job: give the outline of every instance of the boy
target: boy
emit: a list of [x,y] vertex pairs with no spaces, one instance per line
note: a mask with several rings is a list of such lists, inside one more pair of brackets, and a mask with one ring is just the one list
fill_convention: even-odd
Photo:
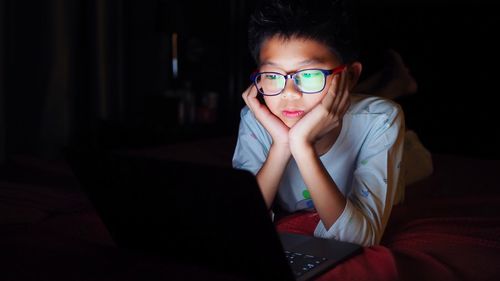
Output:
[[252,15],[249,25],[249,47],[260,69],[252,77],[253,84],[241,95],[247,106],[242,109],[238,139],[233,158],[233,167],[254,172],[266,203],[270,210],[275,202],[289,212],[304,210],[316,211],[321,219],[314,232],[315,236],[352,242],[367,246],[379,243],[393,206],[403,199],[404,185],[401,170],[405,129],[403,112],[397,104],[383,98],[350,94],[362,72],[362,64],[356,61],[357,56],[355,43],[351,37],[349,16],[343,9],[341,2],[321,1],[277,1],[268,2]]

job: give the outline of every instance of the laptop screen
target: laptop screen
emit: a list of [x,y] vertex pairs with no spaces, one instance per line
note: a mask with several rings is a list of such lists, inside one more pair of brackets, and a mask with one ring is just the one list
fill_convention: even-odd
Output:
[[70,153],[69,161],[83,188],[118,246],[133,251],[156,255],[169,260],[207,266],[226,272],[235,272],[254,277],[260,280],[293,280],[278,237],[255,179],[251,173],[226,167],[218,167],[160,159],[146,158],[99,151],[78,151]]

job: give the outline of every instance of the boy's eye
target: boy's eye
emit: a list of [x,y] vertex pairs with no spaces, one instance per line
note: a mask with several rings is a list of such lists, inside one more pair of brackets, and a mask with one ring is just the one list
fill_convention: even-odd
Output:
[[266,74],[265,77],[266,79],[273,80],[277,79],[277,75],[275,74]]

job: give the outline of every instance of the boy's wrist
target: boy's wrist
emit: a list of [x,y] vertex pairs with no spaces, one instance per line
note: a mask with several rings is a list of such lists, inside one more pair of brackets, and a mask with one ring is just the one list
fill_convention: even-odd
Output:
[[305,156],[310,155],[316,155],[315,149],[313,144],[305,141],[301,141],[301,142],[296,141],[290,143],[290,150],[295,159]]
[[291,152],[289,143],[281,143],[273,142],[270,148],[270,151],[277,152],[278,154],[288,158],[289,157],[291,156]]

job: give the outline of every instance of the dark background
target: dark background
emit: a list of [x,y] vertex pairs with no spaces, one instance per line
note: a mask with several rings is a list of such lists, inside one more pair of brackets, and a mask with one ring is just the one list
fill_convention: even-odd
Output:
[[[3,0],[0,4],[0,160],[5,164],[18,154],[51,159],[61,158],[65,147],[82,143],[109,148],[145,147],[217,136],[236,136],[240,111],[243,104],[240,93],[249,85],[248,77],[254,68],[246,43],[246,25],[249,14],[257,2],[248,0],[179,1],[155,0],[144,1],[54,0],[49,1]],[[447,153],[482,158],[499,158],[499,132],[496,122],[498,44],[496,40],[498,17],[488,1],[475,1],[466,5],[450,1],[377,1],[359,0],[355,1],[362,41],[362,61],[368,74],[382,67],[383,50],[393,48],[401,54],[419,85],[418,94],[398,100],[405,110],[408,127],[416,131],[425,145],[434,153]],[[173,77],[172,66],[172,32],[178,33],[179,77]]]

